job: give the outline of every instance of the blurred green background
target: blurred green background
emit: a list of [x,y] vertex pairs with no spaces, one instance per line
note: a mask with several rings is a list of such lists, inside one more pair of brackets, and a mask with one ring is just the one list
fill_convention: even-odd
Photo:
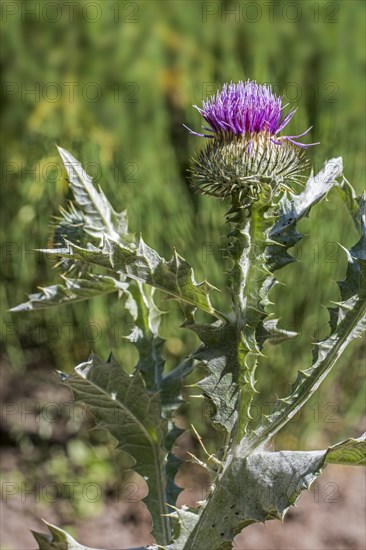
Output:
[[[322,142],[308,151],[316,171],[329,158],[343,156],[345,175],[358,192],[362,190],[365,167],[364,69],[365,61],[365,4],[357,0],[342,2],[191,2],[176,1],[118,2],[114,1],[36,2],[2,2],[2,215],[2,361],[13,399],[23,399],[27,380],[52,383],[54,369],[69,371],[88,356],[91,349],[105,357],[112,350],[129,369],[136,355],[121,338],[126,332],[122,313],[114,297],[28,315],[10,314],[6,309],[19,303],[39,285],[55,283],[58,277],[49,261],[33,250],[47,246],[50,219],[70,197],[55,145],[60,144],[78,158],[118,209],[127,207],[132,231],[141,231],[147,243],[169,258],[173,246],[194,266],[198,281],[206,276],[217,287],[225,290],[225,267],[221,258],[225,232],[224,221],[225,205],[213,199],[194,195],[189,188],[189,158],[204,143],[186,131],[182,123],[199,130],[202,121],[191,104],[199,104],[224,82],[251,79],[270,84],[299,110],[288,129],[294,135],[314,126],[303,142]],[[333,192],[299,227],[306,236],[293,252],[300,261],[277,274],[282,283],[272,292],[273,310],[286,328],[296,328],[300,333],[296,340],[268,349],[259,371],[259,400],[263,405],[286,391],[298,368],[309,366],[312,339],[327,335],[327,305],[339,297],[336,281],[345,275],[345,256],[337,243],[350,247],[356,239],[350,218]],[[277,439],[277,446],[316,448],[358,433],[362,425],[365,389],[361,342],[354,343],[301,415]],[[22,475],[27,476],[40,460],[48,463],[54,451],[65,464],[78,464],[87,453],[70,453],[49,429],[27,432],[27,426],[9,423],[5,425],[9,443],[26,456]],[[196,344],[194,337],[178,327],[181,321],[177,308],[164,305],[173,315],[162,326],[168,369]],[[89,450],[83,469],[88,473],[93,438],[85,433],[80,422],[81,438]],[[195,405],[189,414],[209,440],[212,430],[203,427],[199,408]],[[227,297],[225,292],[212,297],[220,305]],[[108,458],[101,452],[97,461],[107,468]],[[104,437],[99,435],[93,443],[104,448]],[[80,441],[75,428],[71,440]]]

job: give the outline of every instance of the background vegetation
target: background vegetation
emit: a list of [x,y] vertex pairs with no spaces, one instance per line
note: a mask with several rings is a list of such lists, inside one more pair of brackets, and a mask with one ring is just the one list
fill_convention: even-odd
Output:
[[[21,302],[40,285],[56,281],[57,275],[47,259],[33,249],[45,247],[50,230],[50,217],[67,204],[68,188],[54,144],[60,144],[81,161],[117,208],[128,208],[131,227],[168,258],[174,246],[194,266],[199,279],[206,277],[216,286],[225,289],[225,264],[222,258],[225,204],[193,194],[189,187],[188,160],[202,144],[202,139],[189,135],[182,123],[199,130],[201,120],[191,104],[198,104],[224,82],[251,79],[272,84],[291,106],[300,107],[288,130],[294,135],[314,126],[304,141],[322,143],[309,151],[310,161],[318,170],[327,158],[343,155],[345,175],[359,192],[365,172],[364,67],[364,3],[357,0],[342,2],[191,2],[175,1],[120,2],[79,0],[72,8],[61,2],[3,2],[2,7],[3,120],[2,143],[2,325],[3,363],[11,399],[24,399],[24,388],[53,379],[53,369],[68,371],[87,357],[91,349],[105,357],[112,349],[127,367],[137,358],[122,338],[128,329],[119,305],[112,296],[65,308],[19,316],[7,312],[8,308]],[[295,328],[300,333],[296,340],[268,350],[259,373],[260,402],[267,403],[287,389],[289,379],[308,364],[312,339],[327,334],[327,305],[339,297],[336,282],[345,272],[345,256],[338,243],[348,246],[356,240],[353,228],[335,193],[301,224],[306,236],[294,253],[300,261],[278,273],[282,283],[273,292],[273,310],[286,328]],[[340,361],[337,368],[299,418],[277,440],[277,446],[320,448],[349,435],[360,435],[365,391],[361,342],[356,342]],[[19,476],[31,477],[41,461],[50,475],[71,476],[81,467],[85,475],[110,475],[109,452],[88,449],[92,442],[104,449],[104,435],[90,436],[87,442],[82,421],[73,421],[68,444],[39,422],[34,428],[10,419],[4,424],[9,446],[17,448],[23,461]],[[173,305],[161,304],[174,315],[163,326],[168,369],[195,345],[194,337],[179,328],[179,310]],[[196,405],[187,413],[209,440],[212,432],[202,425],[201,405]],[[59,398],[46,393],[36,398],[42,403]],[[227,295],[216,293],[217,303],[222,303]]]

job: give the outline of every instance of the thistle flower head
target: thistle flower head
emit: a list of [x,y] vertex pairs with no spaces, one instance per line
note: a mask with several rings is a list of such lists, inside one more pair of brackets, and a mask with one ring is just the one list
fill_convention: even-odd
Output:
[[296,108],[284,115],[283,111],[286,105],[282,105],[282,98],[274,94],[270,86],[260,85],[253,81],[225,84],[220,92],[203,102],[203,108],[196,107],[206,122],[205,133],[197,133],[188,128],[191,133],[203,137],[211,138],[207,146],[193,162],[193,175],[196,188],[202,192],[223,198],[234,193],[244,200],[244,206],[257,198],[263,186],[268,186],[274,191],[288,186],[291,181],[298,181],[305,166],[303,150],[314,144],[303,144],[295,140],[308,132],[310,128],[302,134],[295,136],[285,136],[279,135],[296,113]]
[[[271,86],[260,85],[253,81],[248,81],[244,83],[241,81],[236,84],[224,84],[222,90],[207,100],[203,102],[203,108],[195,107],[206,121],[210,127],[202,127],[211,134],[193,133],[202,137],[213,137],[220,134],[230,134],[234,135],[253,134],[268,132],[273,139],[289,123],[295,114],[297,109],[292,110],[286,115],[282,114],[286,105],[282,105],[282,98],[273,94]],[[302,144],[292,139],[305,135],[310,129],[297,136],[282,136],[280,140],[287,140],[303,148],[306,148],[313,144]]]

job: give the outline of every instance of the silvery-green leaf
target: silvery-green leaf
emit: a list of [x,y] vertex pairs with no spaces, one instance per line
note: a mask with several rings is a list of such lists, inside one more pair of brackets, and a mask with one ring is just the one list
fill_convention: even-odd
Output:
[[159,393],[147,391],[140,372],[136,371],[132,375],[128,375],[112,356],[105,362],[101,361],[97,356],[93,355],[88,361],[79,365],[70,376],[63,375],[63,380],[72,390],[76,400],[85,404],[94,415],[97,427],[108,430],[117,442],[117,448],[130,455],[135,460],[134,470],[146,480],[150,491],[144,500],[153,518],[153,533],[158,541],[169,541],[169,520],[162,515],[166,513],[164,504],[165,484],[163,477],[163,470],[166,453],[163,448],[163,444],[167,429],[167,423],[161,416]]
[[311,175],[307,182],[303,191],[297,195],[292,193],[283,196],[279,203],[280,209],[278,218],[271,232],[271,237],[276,238],[280,235],[284,235],[287,229],[291,229],[287,233],[291,238],[291,230],[298,221],[309,214],[311,208],[316,204],[337,184],[337,180],[342,176],[343,166],[342,158],[338,157],[327,161],[321,171],[315,175]]
[[139,359],[136,368],[142,375],[148,390],[152,391],[156,391],[160,390],[165,362],[162,354],[164,341],[159,335],[158,329],[160,324],[161,314],[153,299],[153,293],[154,289],[144,289],[141,283],[130,284],[130,293],[135,305],[134,323],[130,332],[127,338],[136,348],[139,354]]
[[219,321],[211,325],[198,324],[189,326],[200,338],[203,344],[195,353],[193,357],[199,361],[203,361],[207,369],[207,374],[198,384],[206,398],[211,401],[213,409],[210,419],[217,428],[224,429],[228,432],[232,430],[237,420],[237,405],[240,368],[245,361],[245,357],[239,346],[240,340],[240,333],[235,325],[231,323],[223,323]]
[[39,550],[99,550],[97,549],[93,549],[80,544],[74,539],[68,533],[61,529],[45,521],[44,522],[48,527],[50,534],[48,535],[32,531],[32,533],[38,544]]
[[64,283],[41,288],[41,292],[30,294],[28,301],[12,308],[11,312],[29,311],[47,308],[76,302],[90,299],[100,295],[118,291],[123,293],[127,291],[128,285],[119,281],[112,277],[99,275],[89,275],[85,279],[63,277]]
[[362,336],[366,328],[366,234],[365,201],[364,197],[358,197],[355,202],[350,212],[358,227],[360,239],[349,251],[345,250],[348,262],[345,280],[338,283],[341,293],[341,301],[329,309],[330,315],[330,335],[314,344],[312,365],[308,369],[299,371],[290,393],[286,398],[278,399],[270,415],[264,418],[257,430],[242,442],[244,446],[255,447],[260,443],[269,439],[294,416],[315,391],[330,371],[348,344],[354,339]]
[[[48,535],[32,531],[32,533],[38,544],[39,550],[102,550],[100,549],[90,548],[80,544],[65,531],[45,521],[44,522],[49,530],[50,534]],[[157,545],[149,545],[151,546],[137,547],[123,550],[158,550]],[[106,547],[108,547],[107,543]]]
[[349,439],[333,446],[327,451],[326,462],[330,464],[359,465],[366,466],[366,432],[360,438],[354,439]]
[[69,181],[75,200],[75,204],[83,215],[85,221],[84,230],[92,236],[101,239],[103,235],[107,235],[112,239],[118,240],[121,235],[127,235],[127,215],[125,211],[120,213],[115,212],[101,189],[97,191],[92,182],[92,178],[85,171],[79,161],[74,158],[69,152],[62,148],[58,147],[59,152],[66,169],[68,175]]
[[141,238],[137,243],[129,243],[115,242],[105,238],[102,247],[97,247],[90,245],[86,249],[67,242],[69,248],[54,250],[44,250],[44,253],[61,255],[61,256],[103,267],[159,289],[165,292],[173,298],[177,300],[202,310],[218,318],[225,317],[210,304],[209,292],[213,287],[206,281],[196,283],[192,267],[181,257],[175,252],[171,260],[167,261],[159,256],[157,252],[147,245]]
[[316,451],[299,451],[257,452],[248,455],[243,448],[237,448],[218,482],[216,488],[200,511],[193,530],[183,546],[171,547],[178,550],[195,550],[199,548],[209,548],[213,550],[230,549],[233,538],[244,528],[254,522],[262,522],[272,519],[282,519],[290,506],[294,505],[302,491],[308,489],[327,463],[355,463],[355,456],[359,464],[366,460],[366,445],[364,436],[358,439],[348,439],[326,450]]

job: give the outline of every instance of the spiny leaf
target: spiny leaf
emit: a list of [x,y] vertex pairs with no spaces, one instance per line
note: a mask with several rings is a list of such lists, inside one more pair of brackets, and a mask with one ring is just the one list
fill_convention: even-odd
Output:
[[136,370],[133,375],[127,375],[112,356],[104,363],[96,356],[92,356],[87,362],[80,364],[70,376],[64,375],[63,380],[72,389],[76,400],[85,403],[95,417],[97,427],[108,430],[117,441],[117,448],[129,454],[135,461],[134,470],[145,478],[149,487],[149,492],[145,500],[153,519],[153,533],[157,540],[164,541],[169,541],[169,531],[168,520],[162,516],[165,512],[164,497],[163,466],[166,454],[162,448],[167,429],[167,423],[161,417],[159,394],[147,391],[140,373]]
[[274,223],[267,234],[267,246],[265,254],[265,267],[268,272],[268,276],[264,282],[262,289],[263,296],[262,301],[263,304],[269,303],[267,295],[276,282],[273,272],[295,261],[295,259],[288,253],[288,249],[294,246],[302,239],[303,235],[297,231],[296,224],[304,217],[308,215],[312,207],[322,200],[332,188],[337,185],[337,178],[342,177],[343,164],[341,158],[334,158],[327,162],[318,174],[309,178],[302,193],[297,195],[292,193],[285,194],[278,203]]
[[115,212],[101,189],[97,191],[92,182],[92,178],[86,173],[79,161],[74,158],[70,153],[60,147],[57,147],[68,174],[69,181],[75,200],[75,204],[84,216],[85,223],[83,228],[87,233],[96,238],[102,239],[103,235],[107,235],[112,239],[118,240],[122,235],[126,236],[128,230],[127,225],[127,215],[125,211],[120,213]]
[[[139,353],[139,360],[136,367],[143,377],[148,391],[160,391],[160,398],[162,415],[167,418],[171,417],[171,412],[177,408],[183,401],[180,396],[182,380],[192,369],[192,360],[185,360],[183,367],[178,367],[163,378],[163,373],[165,361],[162,354],[164,341],[159,335],[158,331],[162,314],[158,309],[153,299],[153,289],[143,289],[142,284],[130,285],[131,297],[134,301],[135,309],[133,328],[128,338],[136,347]],[[164,441],[164,448],[168,452],[164,468],[166,479],[165,500],[168,504],[175,505],[178,496],[182,489],[175,484],[175,477],[180,467],[185,462],[172,453],[172,448],[177,438],[185,431],[176,427],[171,419],[169,422],[170,428]]]
[[168,545],[164,550],[183,550],[187,546],[185,546],[188,539],[199,519],[199,515],[194,511],[189,510],[187,506],[183,506],[179,509],[175,508],[174,511],[170,515],[175,521],[175,531],[172,544]]
[[351,455],[352,451],[364,460],[366,455],[366,446],[364,438],[349,439],[326,450],[305,452],[301,451],[259,452],[248,455],[244,449],[236,449],[215,490],[208,499],[193,530],[184,545],[176,548],[180,550],[195,550],[199,548],[210,548],[210,550],[221,550],[231,548],[231,540],[245,527],[255,522],[261,522],[272,519],[282,519],[290,506],[294,505],[302,491],[309,488],[327,462],[334,462],[352,461]]
[[[337,183],[337,179],[342,176],[343,163],[341,158],[335,158],[327,162],[323,168],[316,176],[312,175],[307,182],[302,193],[297,195],[295,194],[284,195],[279,202],[275,222],[268,234],[268,246],[266,250],[266,266],[269,272],[277,270],[295,261],[293,257],[288,254],[287,250],[295,245],[302,239],[303,235],[297,231],[296,224],[304,217],[308,215],[312,207],[322,200],[327,194]],[[274,277],[269,276],[266,285],[269,291],[275,283]]]
[[136,368],[142,375],[145,382],[146,386],[149,391],[160,391],[165,361],[162,354],[164,341],[159,335],[158,331],[161,318],[161,313],[157,307],[153,299],[153,289],[144,290],[140,283],[130,285],[131,300],[133,298],[135,304],[134,323],[131,331],[127,338],[130,342],[134,344],[139,354],[139,360]]
[[45,534],[32,531],[32,533],[38,544],[39,550],[96,550],[98,549],[93,549],[80,544],[67,533],[63,530],[45,521],[44,522],[50,531],[50,535]]
[[[298,195],[291,193],[287,196],[285,194],[279,202],[279,208],[278,217],[274,226],[270,233],[270,238],[282,245],[282,252],[288,248],[295,245],[302,236],[296,230],[296,224],[304,217],[308,215],[312,207],[325,197],[328,192],[336,185],[337,179],[342,176],[343,166],[342,158],[338,157],[326,162],[322,170],[316,175],[311,175],[305,186],[303,192]],[[284,262],[288,263],[283,255],[275,254],[271,262],[274,266],[277,264],[279,268]],[[277,253],[281,251],[281,248],[276,248]],[[290,256],[288,258],[293,261]]]
[[326,458],[326,462],[330,464],[359,465],[366,466],[366,433],[359,438],[348,440],[333,446],[328,451]]
[[122,292],[127,292],[128,285],[109,276],[95,275],[90,275],[84,279],[63,277],[65,284],[60,284],[52,285],[48,287],[41,288],[41,292],[28,295],[30,300],[9,310],[13,312],[37,310],[67,304],[90,299],[97,296],[117,291]]
[[159,289],[165,292],[178,301],[185,302],[218,318],[224,318],[222,314],[212,307],[209,297],[209,292],[213,287],[205,281],[198,284],[195,280],[193,270],[187,262],[175,252],[171,260],[167,261],[160,257],[157,252],[144,243],[141,237],[137,243],[129,243],[115,242],[105,238],[101,248],[91,245],[87,248],[83,248],[68,242],[68,249],[50,250],[43,250],[49,254],[57,254],[103,267],[122,274]]
[[365,252],[366,236],[365,199],[360,197],[357,200],[358,208],[352,208],[350,212],[354,219],[360,220],[359,228],[360,240],[347,253],[348,263],[345,280],[339,283],[342,301],[336,304],[336,307],[329,308],[330,314],[330,335],[322,340],[316,343],[313,349],[313,359],[312,366],[306,370],[299,372],[288,396],[277,401],[271,414],[263,419],[262,423],[254,433],[243,441],[243,445],[251,447],[269,439],[296,414],[303,405],[311,396],[332,368],[347,345],[354,339],[360,337],[366,329],[366,263]]
[[[32,531],[32,533],[38,544],[39,550],[99,550],[94,548],[90,548],[80,544],[65,531],[45,521],[44,522],[50,531],[50,535],[45,534]],[[157,545],[150,545],[150,546],[130,548],[125,550],[158,550]]]
[[240,333],[235,325],[230,323],[223,324],[219,321],[211,325],[198,324],[189,326],[202,340],[203,344],[194,354],[194,358],[204,362],[209,374],[197,384],[202,390],[205,396],[212,402],[214,410],[210,418],[213,424],[218,428],[230,432],[233,428],[237,419],[238,379],[240,370],[240,364],[244,359],[239,349]]
[[178,427],[173,424],[167,435],[164,443],[164,447],[168,452],[164,471],[166,478],[166,502],[170,505],[175,505],[179,495],[183,489],[175,483],[175,478],[181,466],[185,461],[174,454],[172,451],[173,446],[178,437],[186,431]]

